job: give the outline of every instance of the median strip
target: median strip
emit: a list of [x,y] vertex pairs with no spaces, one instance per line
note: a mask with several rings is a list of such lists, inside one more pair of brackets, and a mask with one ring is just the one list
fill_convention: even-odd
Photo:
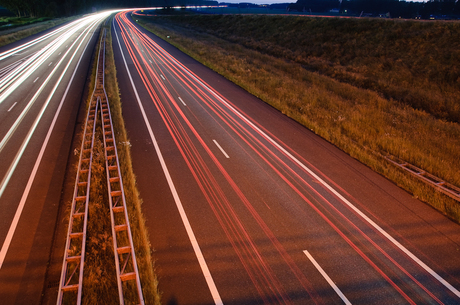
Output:
[[[89,203],[87,215],[88,220],[85,246],[80,246],[77,252],[81,252],[81,247],[86,248],[85,262],[71,268],[68,273],[63,275],[60,282],[59,293],[69,293],[70,296],[63,300],[59,297],[58,304],[69,302],[75,304],[76,297],[78,305],[80,301],[86,304],[104,303],[136,304],[160,304],[156,277],[154,273],[150,247],[140,207],[141,202],[136,188],[131,166],[128,143],[120,111],[121,107],[118,92],[110,33],[108,33],[106,51],[102,43],[100,50],[102,55],[107,54],[105,69],[97,69],[93,74],[99,79],[94,82],[94,91],[90,103],[95,129],[94,144],[91,148],[94,159],[92,163],[93,170],[90,181],[79,181],[77,176],[76,188],[85,187],[91,190],[87,196]],[[73,257],[80,256],[71,253],[76,247],[67,247],[64,263],[78,261]],[[85,234],[77,230],[73,231],[69,225],[69,240],[80,240]],[[75,279],[69,279],[84,266],[83,278],[77,284]],[[85,147],[79,152],[82,156],[89,149]],[[81,289],[82,300],[74,292]],[[79,217],[80,210],[72,208]],[[88,140],[84,137],[83,146]],[[107,95],[111,99],[109,105]],[[75,196],[77,200],[83,196]],[[104,31],[110,27],[105,26]],[[102,120],[97,119],[98,114]]]

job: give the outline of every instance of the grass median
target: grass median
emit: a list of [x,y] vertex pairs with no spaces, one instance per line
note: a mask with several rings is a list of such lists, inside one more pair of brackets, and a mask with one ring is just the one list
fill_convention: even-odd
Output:
[[382,156],[388,153],[413,164],[455,185],[460,185],[460,160],[457,155],[460,150],[460,93],[457,88],[460,77],[456,58],[460,23],[416,23],[408,21],[354,20],[327,19],[285,16],[199,16],[137,17],[141,25],[305,126],[377,172],[382,174],[417,197],[456,221],[460,221],[460,206],[458,202],[388,163]]
[[[117,304],[118,298],[111,232],[110,215],[108,204],[104,153],[102,139],[98,138],[95,142],[91,182],[91,199],[88,226],[87,253],[85,261],[84,294],[83,303],[88,304],[99,304],[102,299],[104,304]],[[130,147],[125,128],[121,110],[121,104],[112,47],[112,42],[109,25],[107,28],[105,76],[105,87],[109,102],[117,148],[132,235],[144,298],[146,304],[160,304],[160,295],[158,291],[158,282],[154,270],[154,263],[152,257],[152,253],[144,218],[141,209],[142,201],[136,187],[136,181],[131,164]],[[96,70],[96,63],[95,63],[90,84],[89,93],[93,92]],[[88,96],[88,105],[91,100]],[[98,134],[102,135],[100,129]]]

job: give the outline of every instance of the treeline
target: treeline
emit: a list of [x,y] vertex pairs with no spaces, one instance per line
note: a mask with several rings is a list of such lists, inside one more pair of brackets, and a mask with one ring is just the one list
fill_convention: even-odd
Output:
[[433,18],[438,19],[460,18],[460,1],[454,0],[433,0],[425,2],[413,2],[394,0],[299,0],[295,3],[290,5],[291,10],[303,11],[315,13],[323,13],[333,11],[341,13],[345,13],[354,15],[369,16],[382,16],[396,18],[400,17],[405,18],[414,18],[419,17],[425,19]]
[[[19,17],[46,17],[69,16],[79,14],[83,14],[106,9],[119,8],[144,7],[165,6],[171,6],[173,1],[178,2],[174,0],[93,0],[14,0],[0,0],[0,6],[7,9],[12,13]],[[195,3],[200,3],[202,0],[196,0]]]
[[[460,18],[460,1],[454,0],[432,0],[424,3],[416,2],[410,2],[395,0],[298,0],[290,5],[288,9],[306,12],[318,13],[335,12],[350,15],[373,16],[383,16],[395,18],[414,18],[419,17],[425,19],[434,18],[439,19]],[[19,17],[48,17],[67,16],[88,13],[105,9],[115,8],[168,6],[192,4],[195,5],[203,4],[210,1],[202,0],[86,0],[0,0],[0,7],[4,7],[14,14]]]

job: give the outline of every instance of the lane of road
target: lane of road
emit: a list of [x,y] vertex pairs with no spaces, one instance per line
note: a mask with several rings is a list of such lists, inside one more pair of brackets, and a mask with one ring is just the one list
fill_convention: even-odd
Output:
[[5,304],[38,304],[42,293],[61,191],[74,128],[89,65],[100,24],[109,16],[110,12],[90,15],[23,41],[15,47],[5,47],[0,54],[0,245],[0,301]]
[[133,147],[134,164],[148,222],[151,227],[152,244],[156,251],[164,302],[190,304],[327,303],[357,303],[368,304],[425,303],[456,304],[460,298],[460,275],[458,253],[460,239],[458,227],[396,187],[290,120],[199,65],[176,50],[154,39],[136,26],[126,12],[116,16],[114,44],[126,123]]

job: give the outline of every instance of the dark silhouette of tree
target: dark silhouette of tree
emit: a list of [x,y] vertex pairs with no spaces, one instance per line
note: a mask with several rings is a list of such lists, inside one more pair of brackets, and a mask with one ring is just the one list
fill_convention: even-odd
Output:
[[[433,18],[438,19],[460,18],[460,1],[456,0],[426,0],[429,2],[416,2],[393,0],[298,0],[290,5],[289,9],[294,10],[318,13],[323,13],[328,12],[333,9],[337,9],[341,12],[347,12],[358,16],[362,13],[366,16],[385,16],[409,18],[420,16],[425,19]],[[203,3],[204,0],[0,0],[0,6],[4,7],[17,16],[25,16],[38,17],[42,16],[53,17],[89,13],[95,10],[99,10],[115,8],[146,7],[168,7],[184,5],[194,5]],[[241,1],[250,3],[252,1]]]
[[340,7],[340,1],[338,0],[298,0],[297,3],[293,4],[290,8],[295,10],[302,11],[313,12],[317,12],[321,13],[330,11],[332,9],[336,9]]
[[290,10],[304,11],[318,13],[323,13],[335,8],[339,8],[342,13],[346,11],[349,14],[368,16],[382,16],[396,18],[400,17],[405,18],[413,18],[420,16],[425,19],[460,19],[460,0],[427,0],[427,2],[418,2],[394,0],[304,0],[296,0],[298,1],[290,6]]

